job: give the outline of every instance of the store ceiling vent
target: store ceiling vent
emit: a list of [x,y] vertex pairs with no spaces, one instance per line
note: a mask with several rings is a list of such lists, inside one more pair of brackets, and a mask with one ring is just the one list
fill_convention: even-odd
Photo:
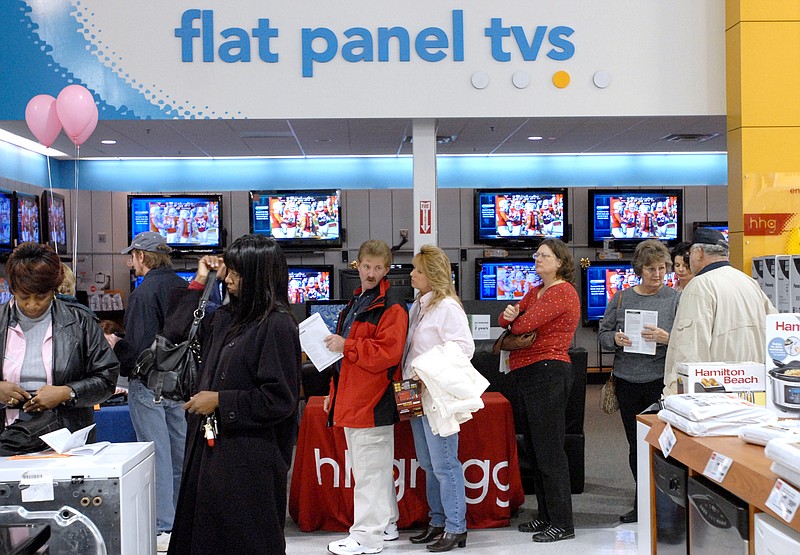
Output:
[[695,142],[697,143],[704,142],[719,136],[719,133],[708,134],[698,133],[675,133],[663,137],[662,140],[673,142]]

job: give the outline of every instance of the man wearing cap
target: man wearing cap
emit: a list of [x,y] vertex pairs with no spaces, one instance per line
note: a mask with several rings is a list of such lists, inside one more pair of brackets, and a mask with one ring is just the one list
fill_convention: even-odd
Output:
[[[176,274],[172,267],[169,254],[172,250],[159,232],[142,232],[135,236],[130,245],[120,253],[130,255],[129,263],[136,275],[144,278],[139,286],[130,294],[124,320],[126,336],[116,344],[115,351],[121,363],[121,375],[129,376],[140,353],[151,346],[157,332],[164,328],[169,293],[173,288],[187,287],[188,283]],[[154,391],[147,388],[141,380],[131,379],[129,385],[129,405],[132,422],[139,442],[153,441],[155,450],[156,496],[156,518],[158,551],[166,551],[173,523],[182,470],[186,429],[186,421],[181,402],[163,399],[156,404]]]
[[728,259],[728,244],[720,231],[708,228],[699,228],[694,231],[689,254],[690,267],[694,276],[683,291],[677,309],[666,356],[664,395],[677,394],[677,381],[676,364],[684,362],[747,361],[763,361],[765,357],[765,316],[777,311],[754,279],[729,265]]

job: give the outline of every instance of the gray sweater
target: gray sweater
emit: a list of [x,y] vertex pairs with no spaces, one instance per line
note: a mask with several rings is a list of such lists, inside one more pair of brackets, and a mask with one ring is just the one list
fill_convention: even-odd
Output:
[[[614,336],[617,331],[624,330],[625,309],[658,311],[658,327],[670,333],[677,309],[680,294],[674,289],[664,286],[655,295],[641,295],[632,288],[617,292],[607,306],[599,328],[598,337],[601,347],[607,351],[614,351],[613,375],[630,382],[643,383],[663,379],[667,346],[658,343],[655,356],[636,353],[627,353],[615,344]],[[618,298],[622,294],[621,302]]]

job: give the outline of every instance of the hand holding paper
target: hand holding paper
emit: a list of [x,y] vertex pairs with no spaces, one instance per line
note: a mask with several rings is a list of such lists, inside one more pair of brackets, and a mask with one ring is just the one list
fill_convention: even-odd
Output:
[[42,440],[59,454],[88,455],[96,454],[109,445],[109,442],[103,442],[87,445],[86,442],[89,434],[96,424],[92,424],[73,433],[66,428],[62,428],[53,432],[48,433],[41,436]]
[[316,313],[299,324],[299,335],[302,348],[316,368],[320,371],[322,371],[329,366],[343,357],[342,353],[335,353],[329,350],[325,345],[324,338],[332,334],[326,326],[319,313]]

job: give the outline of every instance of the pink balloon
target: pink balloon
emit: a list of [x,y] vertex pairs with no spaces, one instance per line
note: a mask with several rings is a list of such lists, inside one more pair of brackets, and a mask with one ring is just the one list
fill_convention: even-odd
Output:
[[83,144],[91,135],[95,129],[97,125],[99,117],[98,111],[96,106],[94,106],[94,110],[92,116],[92,118],[87,126],[73,141],[75,145],[79,146]]
[[28,126],[33,134],[44,146],[49,148],[53,143],[62,129],[62,125],[57,113],[56,104],[56,99],[49,95],[41,94],[33,97],[26,106],[25,117]]
[[70,139],[77,145],[77,138],[89,125],[97,111],[94,99],[89,91],[84,86],[74,84],[66,87],[59,93],[56,103],[58,116],[65,132]]

